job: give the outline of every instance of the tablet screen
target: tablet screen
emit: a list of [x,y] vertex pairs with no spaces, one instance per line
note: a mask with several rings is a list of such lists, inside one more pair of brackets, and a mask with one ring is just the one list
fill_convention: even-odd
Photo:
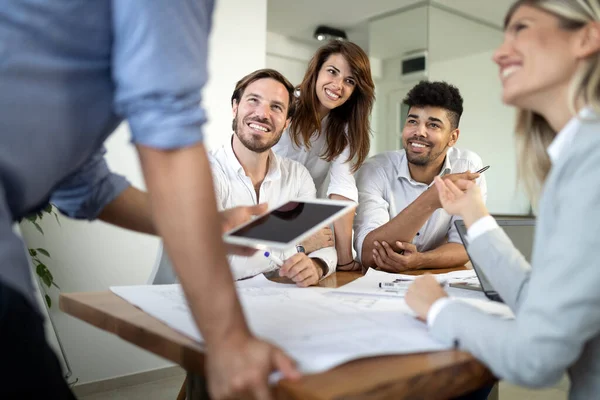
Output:
[[345,206],[336,204],[324,204],[305,202],[290,201],[284,205],[257,219],[249,224],[229,233],[229,236],[264,241],[275,242],[286,244],[303,234],[345,208]]

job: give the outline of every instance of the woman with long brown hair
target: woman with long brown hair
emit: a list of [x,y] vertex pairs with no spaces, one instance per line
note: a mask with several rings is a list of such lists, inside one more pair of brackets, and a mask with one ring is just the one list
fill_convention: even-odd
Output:
[[[309,170],[319,193],[328,177],[329,183],[325,195],[332,199],[358,201],[358,193],[353,175],[366,159],[370,148],[370,124],[369,119],[374,101],[374,88],[368,56],[358,45],[345,41],[333,41],[318,49],[310,62],[302,82],[299,86],[296,110],[289,128],[283,135],[279,143],[272,148],[276,153],[302,163]],[[360,265],[354,261],[352,250],[352,227],[354,215],[350,214],[334,223],[335,244],[338,256],[338,269],[345,270],[359,269]]]

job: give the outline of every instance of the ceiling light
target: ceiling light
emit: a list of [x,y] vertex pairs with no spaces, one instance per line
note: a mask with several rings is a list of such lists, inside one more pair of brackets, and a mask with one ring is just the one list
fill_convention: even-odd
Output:
[[314,33],[314,38],[320,41],[333,40],[347,40],[347,36],[345,31],[321,25],[317,27]]

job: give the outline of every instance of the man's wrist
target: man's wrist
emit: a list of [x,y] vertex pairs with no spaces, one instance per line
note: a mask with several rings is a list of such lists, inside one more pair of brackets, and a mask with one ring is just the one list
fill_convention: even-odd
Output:
[[317,258],[311,258],[317,269],[317,273],[318,273],[320,279],[327,275],[329,268],[327,264],[322,260]]
[[237,343],[242,343],[250,338],[252,335],[248,327],[245,322],[236,326],[231,326],[229,329],[225,330],[224,334],[214,335],[215,339],[211,340],[207,338],[206,343],[207,349],[220,348],[229,346],[234,345]]
[[435,210],[442,207],[439,197],[437,189],[434,184],[432,186],[427,189],[424,193],[427,206],[430,210]]
[[427,251],[428,252],[419,252],[415,253],[414,258],[415,256],[415,261],[411,267],[410,269],[417,270],[429,267],[433,264],[432,261],[433,258],[431,253]]

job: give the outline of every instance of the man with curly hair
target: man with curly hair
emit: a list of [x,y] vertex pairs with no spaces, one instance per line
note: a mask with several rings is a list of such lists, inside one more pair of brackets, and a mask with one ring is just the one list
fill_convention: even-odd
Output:
[[454,218],[442,209],[433,180],[438,175],[455,182],[459,179],[476,180],[485,199],[486,193],[485,178],[474,172],[482,167],[481,157],[471,151],[454,148],[460,134],[459,123],[463,110],[463,100],[457,88],[445,82],[432,82],[422,81],[411,89],[404,100],[409,109],[402,135],[403,149],[379,154],[368,160],[358,172],[356,181],[359,192],[359,204],[354,225],[355,235],[355,248],[364,267],[370,267],[392,272],[429,268],[443,268],[464,265],[469,259],[454,225]]

